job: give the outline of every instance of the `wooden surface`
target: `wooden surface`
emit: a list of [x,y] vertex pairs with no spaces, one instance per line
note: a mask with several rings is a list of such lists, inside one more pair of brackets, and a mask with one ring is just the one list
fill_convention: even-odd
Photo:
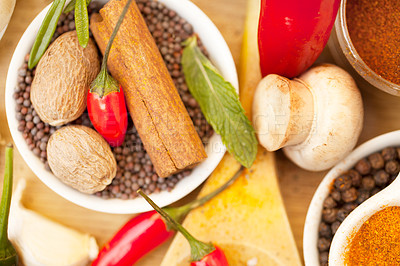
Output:
[[[16,150],[15,163],[15,176],[28,178],[28,187],[24,200],[26,206],[68,226],[93,234],[101,245],[112,236],[115,231],[129,219],[132,215],[117,215],[105,214],[88,210],[77,206],[62,198],[45,186],[31,171]],[[281,152],[277,152],[277,167],[282,194],[296,242],[300,252],[302,255],[302,240],[304,221],[308,206],[315,190],[326,172],[312,173],[299,168],[285,158]],[[4,95],[6,77],[9,63],[18,41],[33,18],[48,4],[51,0],[31,0],[27,1],[17,0],[16,8],[8,28],[3,38],[0,42],[0,174],[3,175],[4,157],[4,143],[11,141],[11,137],[8,129],[5,112]],[[369,89],[362,89],[365,111],[365,118],[364,129],[360,138],[360,143],[380,134],[400,128],[400,99],[377,90]],[[213,21],[223,34],[232,52],[235,62],[239,62],[239,58],[246,4],[246,0],[193,0]],[[159,265],[164,253],[168,247],[167,243],[141,261],[140,265]],[[198,190],[182,200],[186,201],[196,195]]]

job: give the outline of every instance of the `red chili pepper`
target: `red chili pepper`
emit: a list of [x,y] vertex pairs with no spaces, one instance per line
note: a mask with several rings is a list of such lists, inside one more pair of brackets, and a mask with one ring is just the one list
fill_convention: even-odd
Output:
[[278,74],[290,78],[297,76],[310,67],[318,57],[327,43],[340,4],[340,0],[309,0],[305,1],[295,0],[261,0],[261,8],[258,31],[258,40],[262,77],[271,74]]
[[113,31],[106,48],[105,51],[100,72],[92,83],[87,99],[87,106],[90,120],[95,128],[105,139],[111,146],[119,146],[123,143],[126,132],[128,122],[127,117],[127,113],[124,95],[122,89],[114,78],[109,75],[107,69],[107,62],[111,47],[117,33],[132,0],[128,0]]
[[[169,228],[162,216],[155,211],[151,211],[139,215],[133,218],[124,225],[115,235],[100,251],[97,258],[92,263],[93,266],[114,266],[112,265],[125,266],[132,265],[145,255],[172,237],[174,233],[174,227]],[[174,208],[163,208],[163,211],[176,220],[180,221],[189,211],[200,206],[223,191],[239,177],[244,168],[242,166],[230,180],[216,190],[205,196],[183,206]]]
[[128,266],[132,265],[145,255],[172,237],[174,234],[174,230],[168,230],[166,225],[160,214],[155,211],[150,211],[137,216],[126,223],[106,245],[102,248],[97,257],[92,263],[92,265],[101,266],[109,266],[113,265]]
[[213,251],[209,254],[204,257],[200,261],[194,262],[191,263],[191,266],[214,266],[229,265],[226,257],[222,250],[217,246],[215,244],[215,250]]
[[99,93],[92,87],[87,96],[87,107],[90,120],[95,128],[111,146],[119,146],[123,143],[128,123],[127,112],[124,95],[121,86],[118,91],[113,91],[101,97]]
[[194,238],[188,231],[166,212],[155,204],[146,194],[139,190],[138,192],[158,213],[164,218],[168,225],[178,231],[188,240],[191,250],[191,266],[197,266],[195,265],[204,266],[229,266],[225,255],[221,249],[217,247],[210,243],[205,243]]

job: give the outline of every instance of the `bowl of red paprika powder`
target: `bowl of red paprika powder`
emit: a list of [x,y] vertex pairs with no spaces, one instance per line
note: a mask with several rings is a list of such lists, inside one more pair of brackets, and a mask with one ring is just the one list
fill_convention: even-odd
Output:
[[400,2],[397,0],[379,0],[375,1],[365,0],[343,0],[339,9],[338,15],[329,41],[328,46],[337,64],[351,72],[361,87],[372,86],[393,95],[400,96],[400,21],[396,15],[400,13]]

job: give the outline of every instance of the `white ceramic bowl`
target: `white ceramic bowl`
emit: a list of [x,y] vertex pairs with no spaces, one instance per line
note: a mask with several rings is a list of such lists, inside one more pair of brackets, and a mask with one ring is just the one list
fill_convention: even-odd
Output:
[[314,195],[309,207],[306,218],[303,236],[303,253],[306,266],[315,266],[319,265],[319,255],[317,247],[318,235],[318,230],[321,218],[324,200],[328,195],[333,183],[334,179],[346,171],[352,168],[360,159],[364,158],[373,153],[380,151],[386,147],[393,146],[400,146],[400,130],[378,136],[366,142],[358,147],[336,166],[329,171],[320,184]]
[[[28,147],[21,133],[17,129],[18,125],[15,108],[16,104],[13,96],[14,90],[17,85],[18,68],[23,64],[25,55],[30,52],[30,50],[42,21],[50,5],[39,14],[29,26],[20,40],[12,58],[9,68],[6,85],[6,93],[5,97],[7,118],[11,133],[16,146],[27,164],[39,178],[43,182],[54,191],[71,202],[86,208],[107,213],[138,213],[151,210],[151,207],[142,198],[138,198],[129,200],[111,199],[106,200],[96,196],[82,193],[64,184],[51,173],[44,169],[44,164],[33,153]],[[219,31],[209,18],[196,6],[188,0],[159,0],[189,22],[193,27],[207,49],[211,59],[224,77],[227,80],[238,90],[238,80],[234,62],[228,46]],[[182,198],[191,192],[201,184],[212,172],[216,167],[222,158],[226,150],[225,146],[222,143],[220,136],[214,134],[206,148],[208,158],[194,169],[190,175],[181,180],[171,192],[164,191],[158,194],[152,194],[151,197],[155,202],[161,206],[166,206]],[[108,0],[97,0],[97,2],[104,4]]]

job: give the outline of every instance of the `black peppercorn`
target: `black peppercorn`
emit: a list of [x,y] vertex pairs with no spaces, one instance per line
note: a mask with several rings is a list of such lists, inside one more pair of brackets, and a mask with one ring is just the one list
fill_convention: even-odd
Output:
[[366,175],[370,173],[371,171],[371,166],[368,160],[364,158],[357,162],[356,166],[355,164],[355,169],[362,175]]
[[331,241],[325,238],[319,238],[318,241],[318,249],[320,252],[327,251],[328,251],[331,243],[330,243]]
[[352,180],[350,176],[346,174],[343,174],[335,179],[334,184],[335,188],[336,188],[340,191],[344,191],[349,189],[352,185]]
[[362,188],[366,190],[372,190],[375,186],[375,182],[373,177],[371,176],[367,176],[362,179],[361,189]]
[[362,203],[370,197],[370,193],[369,191],[364,189],[360,189],[356,201],[357,204],[361,204]]
[[320,237],[328,238],[328,239],[332,237],[332,233],[330,225],[329,225],[326,223],[322,222],[319,227],[319,233]]
[[334,208],[330,208],[326,209],[323,209],[322,214],[323,221],[327,222],[328,223],[332,223],[336,220],[338,209]]
[[354,201],[356,200],[358,195],[358,191],[355,188],[351,188],[343,192],[342,193],[342,200],[347,203],[350,202]]
[[400,170],[400,166],[398,162],[394,160],[392,160],[388,161],[385,165],[385,169],[387,173],[394,175],[398,174]]
[[333,222],[331,225],[331,230],[333,236],[337,231],[340,226],[341,222],[337,221]]
[[348,216],[349,212],[350,211],[348,211],[343,208],[339,209],[339,210],[337,214],[337,220],[341,222],[343,222],[346,217]]
[[384,160],[381,154],[379,153],[375,153],[368,156],[368,159],[372,167],[372,168],[376,169],[380,169],[384,167]]
[[330,194],[333,199],[337,202],[340,202],[341,200],[341,193],[337,190],[332,190],[331,194]]
[[328,266],[329,253],[326,250],[325,252],[321,252],[319,255],[319,261],[321,266]]
[[328,196],[325,200],[323,204],[323,207],[326,208],[333,208],[337,206],[337,204],[335,200],[330,196]]
[[374,178],[376,185],[381,186],[382,186],[386,185],[389,180],[390,176],[387,172],[383,170],[379,170],[374,174]]
[[342,208],[349,213],[355,209],[358,205],[357,203],[351,202],[353,203],[348,203],[344,204]]
[[397,157],[397,152],[395,148],[393,147],[386,147],[388,148],[384,148],[381,153],[384,160],[386,161],[395,160]]
[[352,185],[356,187],[359,187],[361,184],[362,177],[360,173],[353,169],[349,170],[347,174],[351,177],[352,181]]

